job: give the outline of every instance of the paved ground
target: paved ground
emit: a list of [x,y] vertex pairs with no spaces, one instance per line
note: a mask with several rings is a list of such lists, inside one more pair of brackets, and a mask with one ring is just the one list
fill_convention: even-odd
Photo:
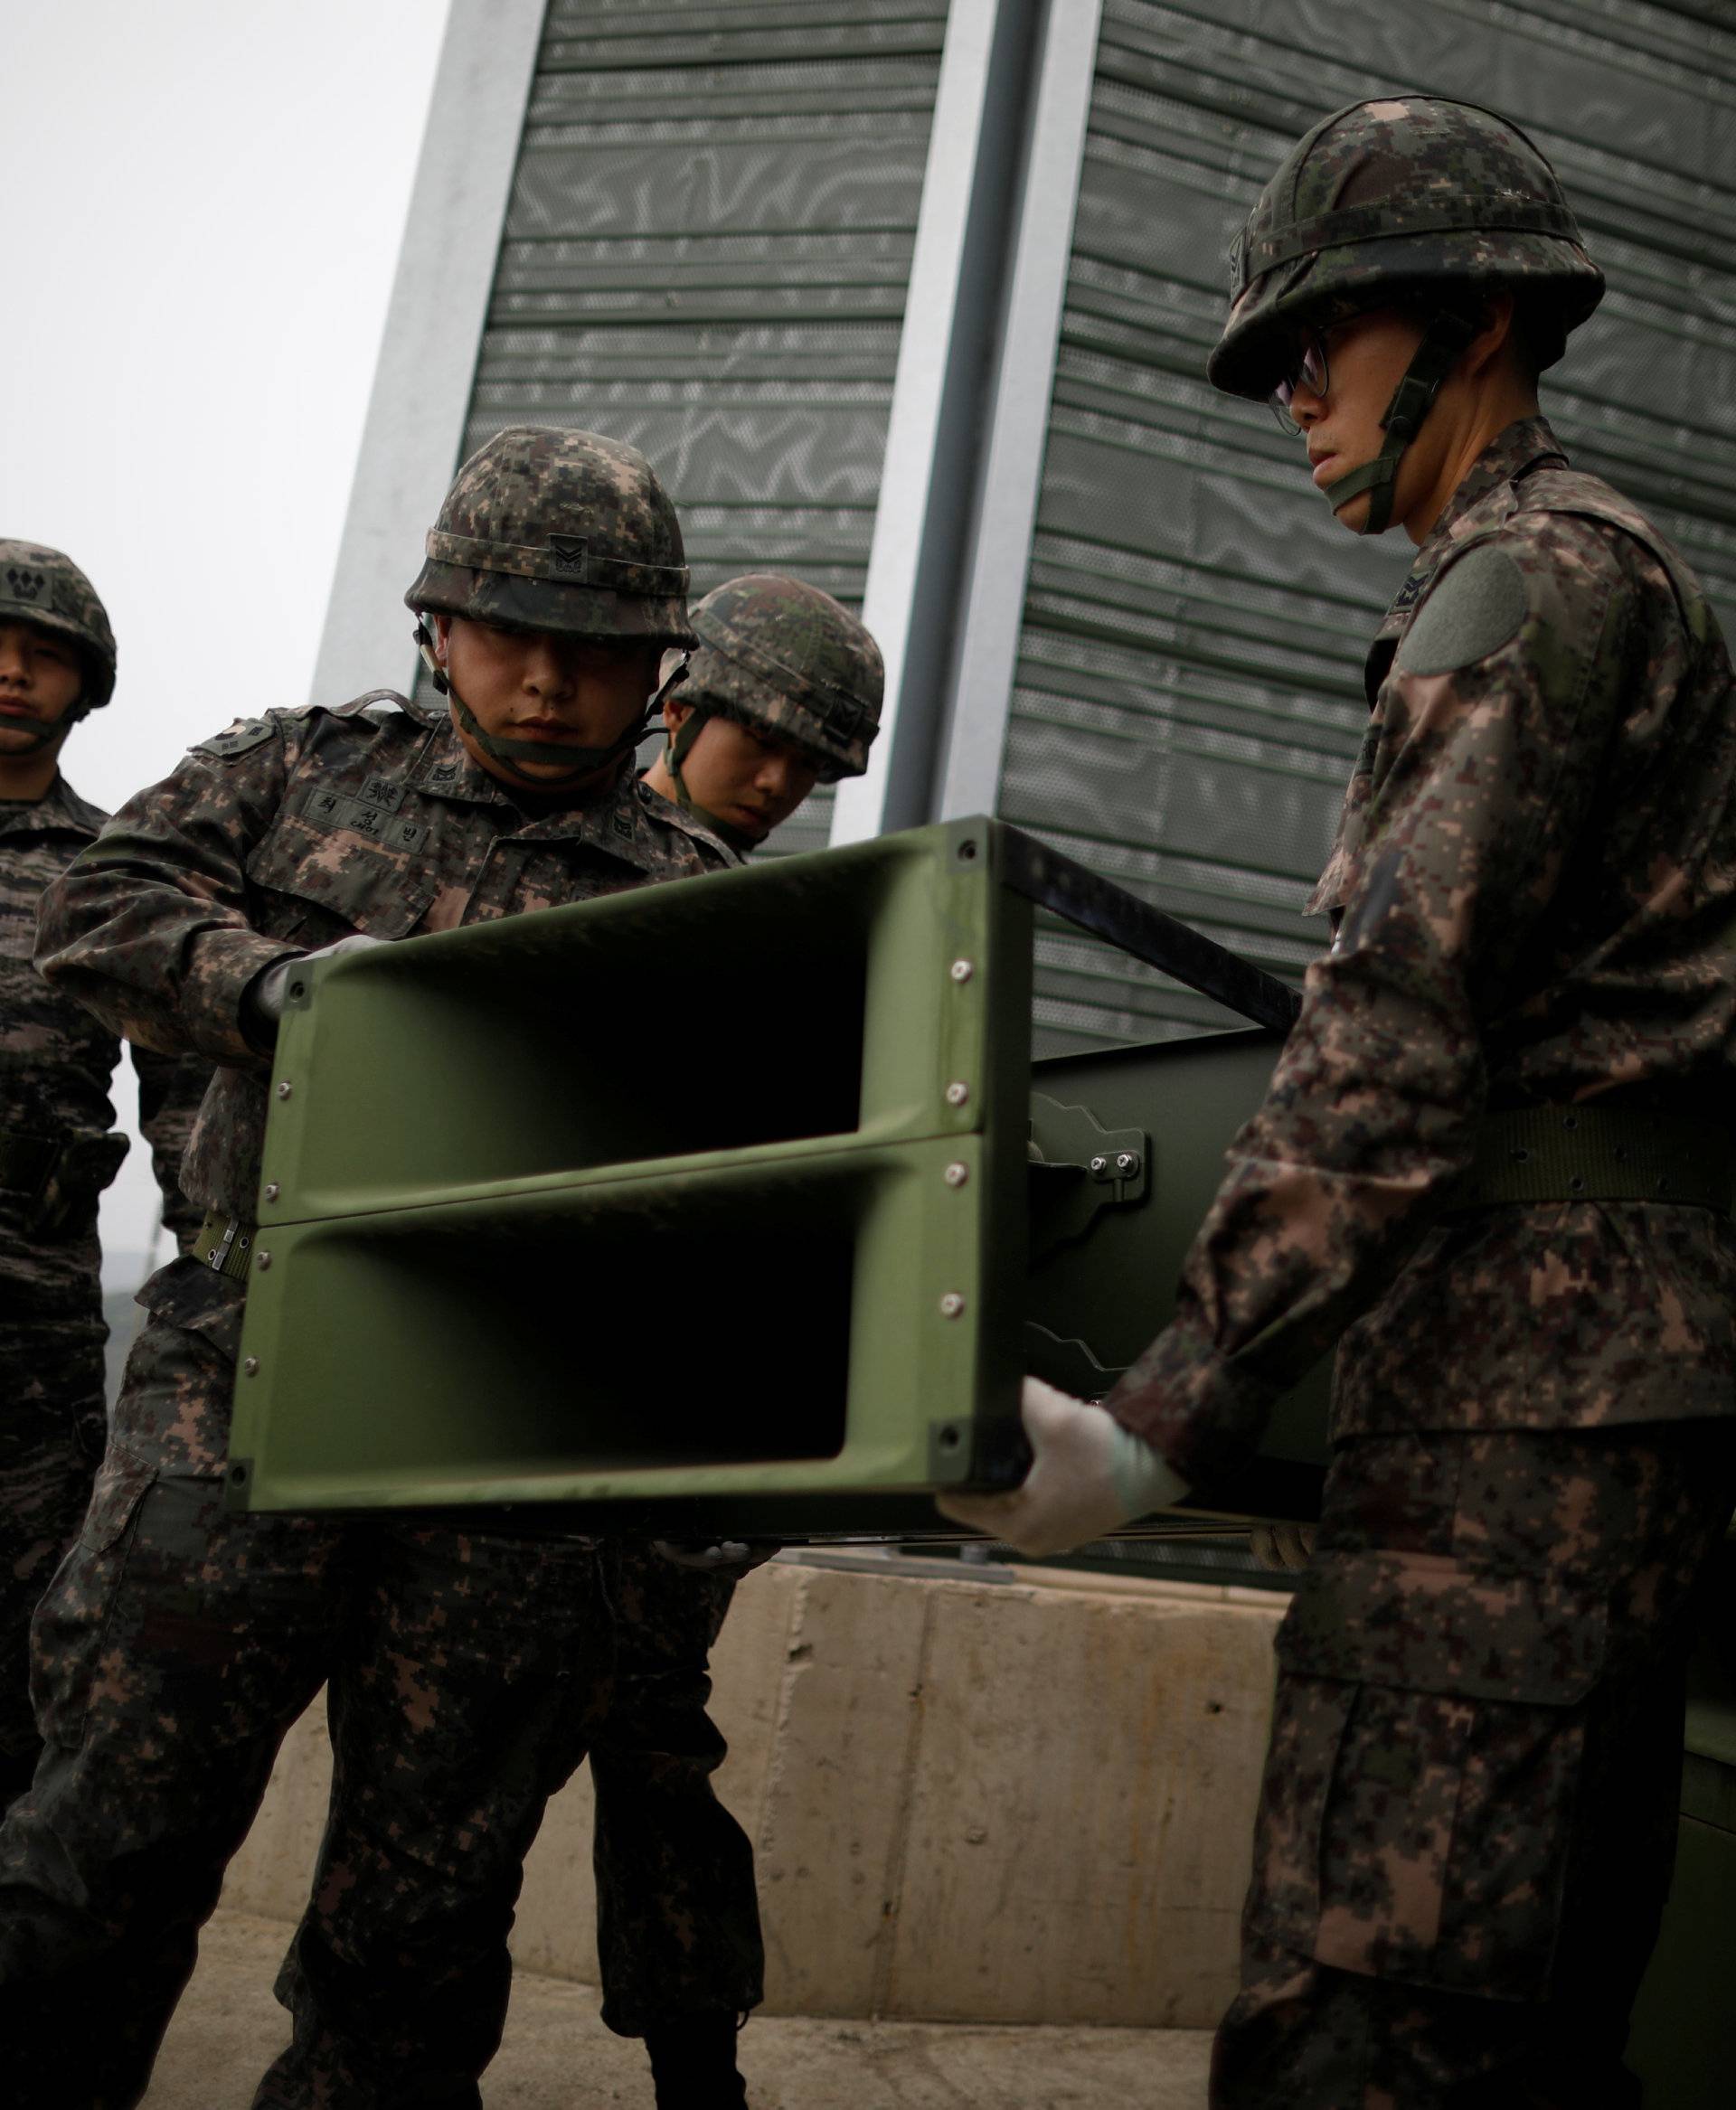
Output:
[[[755,2110],[1203,2110],[1209,2038],[1203,2031],[1002,2028],[772,2019],[756,2020],[744,2036],[741,2059]],[[257,2077],[287,2034],[269,1987],[289,1930],[278,1922],[220,1912],[206,1933],[200,1965],[166,2040],[144,2110],[247,2110]],[[487,2110],[651,2110],[652,2090],[639,2046],[612,2037],[596,2019],[596,1994],[590,1988],[520,1975],[505,2045],[484,2086]]]

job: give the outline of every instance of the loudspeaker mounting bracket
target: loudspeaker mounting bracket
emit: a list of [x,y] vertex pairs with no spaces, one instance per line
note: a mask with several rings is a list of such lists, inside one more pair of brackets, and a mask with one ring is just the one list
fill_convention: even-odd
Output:
[[1105,1128],[1085,1106],[1068,1106],[1039,1093],[1031,1095],[1029,1156],[1032,1203],[1032,1259],[1084,1236],[1102,1209],[1141,1204],[1148,1193],[1150,1146],[1147,1132],[1136,1127]]

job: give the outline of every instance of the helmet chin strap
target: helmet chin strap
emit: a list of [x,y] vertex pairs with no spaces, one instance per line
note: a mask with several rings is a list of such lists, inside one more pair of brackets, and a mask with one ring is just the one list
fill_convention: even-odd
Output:
[[696,703],[683,723],[668,739],[665,758],[665,767],[675,788],[677,805],[741,855],[746,856],[764,840],[723,820],[693,800],[684,778],[683,765],[712,712]]
[[1477,333],[1477,325],[1464,316],[1443,311],[1430,319],[1421,340],[1380,420],[1386,438],[1375,458],[1335,481],[1323,494],[1335,514],[1358,496],[1368,492],[1371,500],[1361,534],[1380,534],[1390,525],[1398,469],[1403,454],[1433,404],[1440,388],[1462,352]]
[[[64,740],[75,725],[90,713],[92,707],[81,695],[54,721],[25,734],[26,745],[12,751],[15,758],[36,754]],[[7,730],[23,733],[24,728],[14,721]]]
[[[437,659],[426,622],[419,623],[415,636],[436,690],[450,698],[461,731],[482,751],[516,777],[526,789],[554,791],[602,772],[631,751],[644,738],[667,695],[687,677],[688,661],[684,655],[648,699],[636,720],[616,740],[604,747],[510,739],[486,732],[452,683],[448,673]],[[556,759],[568,765],[557,770],[548,768]],[[539,765],[534,775],[522,765],[529,763]]]

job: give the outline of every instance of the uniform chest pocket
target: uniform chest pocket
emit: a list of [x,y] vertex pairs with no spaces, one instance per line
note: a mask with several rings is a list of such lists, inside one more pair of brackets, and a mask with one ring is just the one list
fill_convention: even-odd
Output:
[[423,853],[429,830],[415,815],[384,811],[338,791],[316,787],[280,818],[247,861],[248,879],[266,895],[258,926],[269,936],[298,938],[310,946],[328,942],[353,930],[384,938],[402,937],[417,927],[438,890],[438,877]]

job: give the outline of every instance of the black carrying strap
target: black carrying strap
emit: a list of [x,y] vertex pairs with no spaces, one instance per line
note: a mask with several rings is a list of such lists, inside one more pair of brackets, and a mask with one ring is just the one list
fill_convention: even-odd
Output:
[[1736,1184],[1736,1134],[1710,1117],[1624,1107],[1539,1107],[1490,1115],[1478,1126],[1475,1158],[1447,1204],[1453,1212],[1500,1204],[1539,1204],[1575,1201],[1646,1201],[1707,1208],[1729,1214]]

